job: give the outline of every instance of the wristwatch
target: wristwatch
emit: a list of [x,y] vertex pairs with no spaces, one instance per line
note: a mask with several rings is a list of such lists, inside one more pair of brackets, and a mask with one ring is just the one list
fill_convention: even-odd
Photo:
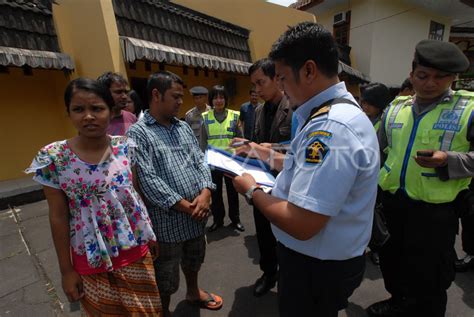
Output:
[[253,193],[257,190],[263,190],[260,186],[256,185],[252,185],[249,189],[245,194],[245,198],[246,200],[249,205],[253,205],[253,201],[252,196],[253,198]]

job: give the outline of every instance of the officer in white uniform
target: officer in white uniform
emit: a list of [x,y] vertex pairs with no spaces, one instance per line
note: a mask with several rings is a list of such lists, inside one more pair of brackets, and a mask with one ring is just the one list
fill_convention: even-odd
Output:
[[370,238],[377,185],[379,158],[377,137],[370,121],[338,78],[338,56],[335,42],[331,34],[320,25],[304,21],[286,31],[273,46],[269,57],[275,61],[276,73],[285,92],[292,104],[300,104],[294,114],[298,129],[286,157],[267,148],[252,143],[237,151],[251,153],[256,150],[261,159],[266,160],[276,169],[281,170],[271,194],[267,194],[260,190],[251,176],[235,177],[234,182],[236,188],[268,218],[279,243],[278,253],[280,270],[279,285],[279,304],[280,316],[337,316],[339,310],[347,307],[347,299],[361,283],[365,267],[364,252]]

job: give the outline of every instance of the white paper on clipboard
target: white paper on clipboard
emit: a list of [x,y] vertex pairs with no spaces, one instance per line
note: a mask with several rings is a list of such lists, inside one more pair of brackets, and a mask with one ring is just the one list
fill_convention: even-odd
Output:
[[275,177],[269,172],[263,168],[249,164],[247,164],[243,161],[234,159],[230,154],[225,154],[219,151],[209,148],[206,152],[205,159],[207,164],[212,168],[217,169],[235,176],[240,176],[244,173],[247,173],[253,176],[257,183],[264,186],[273,187],[275,182]]

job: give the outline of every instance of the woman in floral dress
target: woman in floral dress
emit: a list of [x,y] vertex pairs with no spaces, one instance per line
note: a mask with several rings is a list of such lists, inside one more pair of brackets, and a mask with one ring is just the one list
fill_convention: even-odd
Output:
[[111,108],[115,105],[108,89],[89,79],[80,78],[70,82],[65,92],[65,103],[70,120],[78,132],[77,136],[67,140],[54,142],[42,148],[26,172],[35,172],[34,180],[44,185],[44,191],[50,210],[49,215],[52,233],[62,277],[63,288],[70,302],[80,300],[83,313],[88,316],[126,315],[131,316],[161,316],[161,303],[155,278],[152,256],[157,256],[156,238],[145,206],[133,185],[135,181],[131,171],[134,164],[134,142],[125,137],[108,136],[106,131],[111,118]]

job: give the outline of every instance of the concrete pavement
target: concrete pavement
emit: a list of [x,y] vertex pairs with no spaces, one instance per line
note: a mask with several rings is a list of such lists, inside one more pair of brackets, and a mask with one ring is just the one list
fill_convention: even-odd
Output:
[[[41,201],[0,212],[0,316],[79,316],[79,312],[71,312],[61,288],[61,281],[47,216],[48,211],[46,201]],[[252,294],[253,283],[261,274],[258,264],[259,255],[251,210],[241,197],[241,219],[247,230],[243,233],[239,233],[228,227],[223,228],[208,235],[208,243],[206,260],[201,271],[199,281],[202,288],[220,295],[224,298],[224,307],[219,311],[201,310],[188,304],[184,299],[185,293],[185,283],[182,275],[180,289],[172,298],[171,306],[175,317],[217,317],[224,316],[239,317],[248,316],[252,317],[277,316],[276,289],[261,298],[255,298]],[[350,299],[350,306],[346,311],[340,312],[339,316],[358,317],[366,316],[364,310],[369,304],[387,297],[379,269],[367,260],[367,268],[364,281]],[[447,317],[474,317],[474,272],[459,274],[448,292],[448,304]],[[458,240],[457,248],[460,253],[460,244]]]

